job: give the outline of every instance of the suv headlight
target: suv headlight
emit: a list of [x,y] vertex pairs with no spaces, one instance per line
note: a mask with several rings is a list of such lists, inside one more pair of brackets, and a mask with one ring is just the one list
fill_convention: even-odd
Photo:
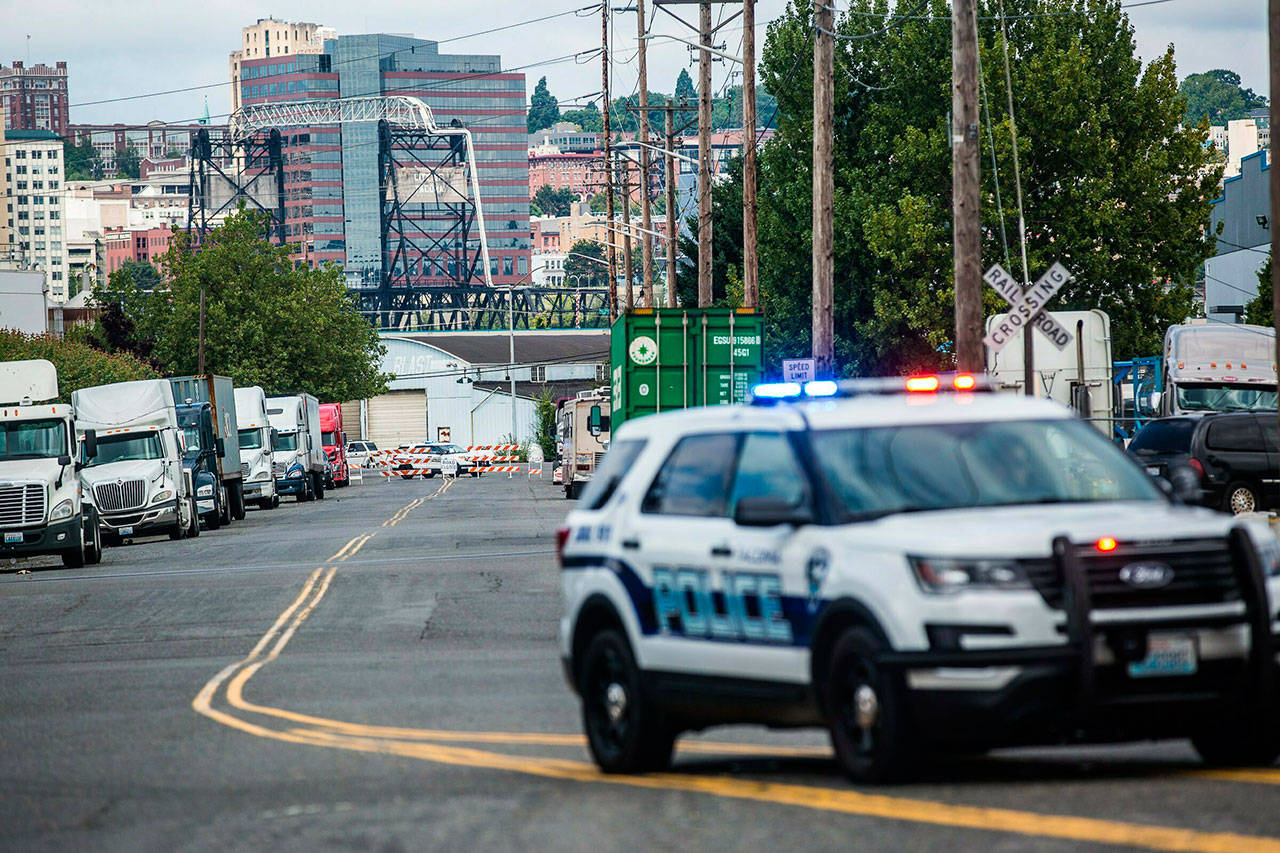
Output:
[[72,501],[68,499],[61,502],[55,507],[50,514],[50,521],[56,521],[70,518],[74,512]]
[[953,594],[968,589],[1029,589],[1031,585],[1025,571],[1014,559],[955,559],[924,557],[909,557],[912,568],[923,590],[932,594]]
[[156,493],[153,497],[151,501],[152,504],[159,503],[171,499],[173,496],[173,491],[170,489],[165,489]]

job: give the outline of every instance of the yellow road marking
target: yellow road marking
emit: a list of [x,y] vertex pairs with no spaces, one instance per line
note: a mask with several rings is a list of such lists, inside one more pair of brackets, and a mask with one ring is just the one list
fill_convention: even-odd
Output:
[[[793,807],[915,823],[1176,851],[1236,851],[1245,849],[1280,853],[1280,839],[1065,815],[963,805],[808,785],[773,783],[710,775],[669,773],[640,776],[604,775],[593,765],[579,761],[514,755],[424,741],[570,746],[584,743],[581,735],[444,731],[374,726],[337,721],[251,703],[243,697],[245,684],[267,663],[277,658],[325,595],[338,568],[321,567],[312,572],[295,600],[287,607],[244,659],[223,669],[202,688],[191,703],[194,710],[224,725],[255,736],[298,744],[408,757],[444,764],[507,771],[548,778],[662,790],[678,790]],[[681,745],[681,750],[738,754],[814,754],[805,748],[784,748],[782,753],[751,745],[692,741]],[[292,721],[305,727],[277,729],[254,723],[213,707],[213,700],[223,685],[226,703],[239,711]],[[1239,781],[1280,782],[1280,771],[1201,771],[1193,775]],[[352,539],[333,559],[349,557],[367,542],[372,534]],[[391,526],[428,498],[421,498],[392,515]],[[445,493],[448,480],[430,498]]]
[[1188,771],[1187,776],[1226,781],[1273,785],[1280,785],[1280,769],[1256,768],[1241,768],[1239,769],[1221,769]]

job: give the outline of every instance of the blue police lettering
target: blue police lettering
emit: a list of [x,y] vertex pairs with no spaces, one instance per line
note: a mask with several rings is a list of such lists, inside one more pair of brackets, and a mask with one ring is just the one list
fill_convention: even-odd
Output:
[[716,639],[772,643],[790,643],[793,637],[792,629],[783,612],[781,579],[775,574],[748,573],[722,573],[724,609],[715,607],[716,592],[712,588],[710,573],[705,570],[686,568],[677,569],[655,568],[653,594],[657,622],[664,631],[692,637],[710,637]]

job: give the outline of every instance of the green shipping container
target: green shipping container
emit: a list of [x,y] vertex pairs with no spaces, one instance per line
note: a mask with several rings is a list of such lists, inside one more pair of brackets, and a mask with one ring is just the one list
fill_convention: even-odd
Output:
[[761,380],[764,365],[763,316],[748,309],[709,308],[705,309],[637,309],[620,316],[611,327],[612,425],[643,415],[703,405],[723,405],[745,402],[749,389]]

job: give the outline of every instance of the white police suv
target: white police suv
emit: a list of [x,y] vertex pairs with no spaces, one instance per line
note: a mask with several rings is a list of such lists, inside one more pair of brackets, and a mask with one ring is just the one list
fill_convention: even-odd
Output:
[[560,647],[570,685],[580,694],[591,754],[604,771],[629,772],[665,768],[679,732],[730,723],[828,727],[837,756],[852,777],[870,782],[901,776],[929,749],[1190,737],[1205,761],[1270,764],[1280,753],[1280,718],[1275,700],[1280,548],[1269,527],[1182,504],[1098,432],[1052,401],[986,393],[981,382],[964,375],[864,382],[758,386],[753,405],[686,410],[629,421],[615,433],[611,449],[559,534],[564,600]]

